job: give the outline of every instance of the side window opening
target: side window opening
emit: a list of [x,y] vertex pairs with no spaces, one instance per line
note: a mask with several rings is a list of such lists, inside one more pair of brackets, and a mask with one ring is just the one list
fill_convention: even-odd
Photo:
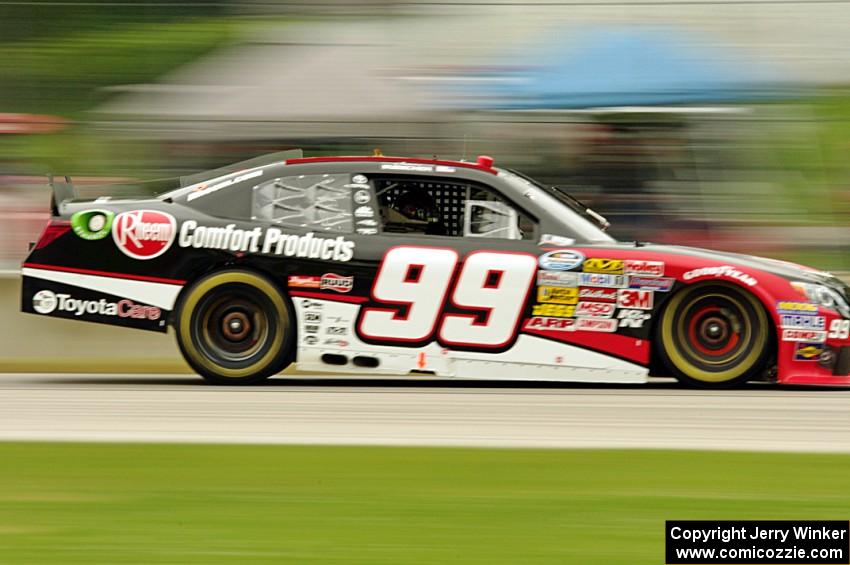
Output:
[[281,177],[259,184],[253,188],[252,213],[254,219],[259,219],[279,224],[303,227],[319,231],[342,233],[351,233],[353,229],[353,192],[364,190],[364,185],[352,183],[350,174],[318,174]]
[[417,233],[425,235],[443,235],[455,237],[469,237],[511,239],[533,239],[535,224],[530,218],[507,203],[495,193],[476,184],[450,180],[379,178],[374,180],[384,232],[395,233]]

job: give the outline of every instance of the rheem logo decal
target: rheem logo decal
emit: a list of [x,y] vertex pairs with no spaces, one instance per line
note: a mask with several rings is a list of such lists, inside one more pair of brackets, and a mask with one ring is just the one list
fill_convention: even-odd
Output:
[[117,215],[114,220],[112,232],[113,238],[118,248],[129,257],[142,260],[152,259],[161,255],[169,249],[175,239],[176,231],[176,221],[170,214],[151,210],[135,210]]

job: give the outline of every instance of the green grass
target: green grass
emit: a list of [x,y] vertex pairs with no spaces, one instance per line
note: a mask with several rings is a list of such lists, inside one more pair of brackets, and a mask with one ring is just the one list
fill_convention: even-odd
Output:
[[0,560],[4,563],[242,563],[246,562],[399,564],[404,563],[552,563],[613,564],[662,563],[664,519],[846,519],[850,501],[850,456],[642,451],[441,449],[261,446],[30,444],[0,444]]

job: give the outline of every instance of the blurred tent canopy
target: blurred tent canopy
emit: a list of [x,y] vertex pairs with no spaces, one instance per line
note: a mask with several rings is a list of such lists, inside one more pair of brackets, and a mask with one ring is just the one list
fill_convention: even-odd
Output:
[[457,84],[454,92],[462,107],[480,110],[539,110],[743,102],[784,96],[790,93],[787,82],[773,65],[746,59],[742,54],[718,47],[683,31],[660,28],[628,28],[603,27],[589,30],[568,39],[546,43],[540,49],[528,51],[509,69],[496,72],[483,71]]

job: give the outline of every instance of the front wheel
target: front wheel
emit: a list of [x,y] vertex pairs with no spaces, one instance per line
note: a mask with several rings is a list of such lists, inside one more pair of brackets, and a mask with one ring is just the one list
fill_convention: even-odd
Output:
[[703,387],[731,387],[756,377],[764,368],[769,352],[771,327],[764,309],[757,298],[735,285],[720,283],[702,283],[688,287],[671,297],[662,314],[656,329],[661,358],[677,379],[687,385]]
[[188,364],[204,378],[215,384],[253,384],[281,371],[291,362],[294,345],[294,333],[290,306],[273,283],[263,276],[244,270],[229,270],[211,274],[194,283],[186,292],[181,301],[175,326],[178,344]]

